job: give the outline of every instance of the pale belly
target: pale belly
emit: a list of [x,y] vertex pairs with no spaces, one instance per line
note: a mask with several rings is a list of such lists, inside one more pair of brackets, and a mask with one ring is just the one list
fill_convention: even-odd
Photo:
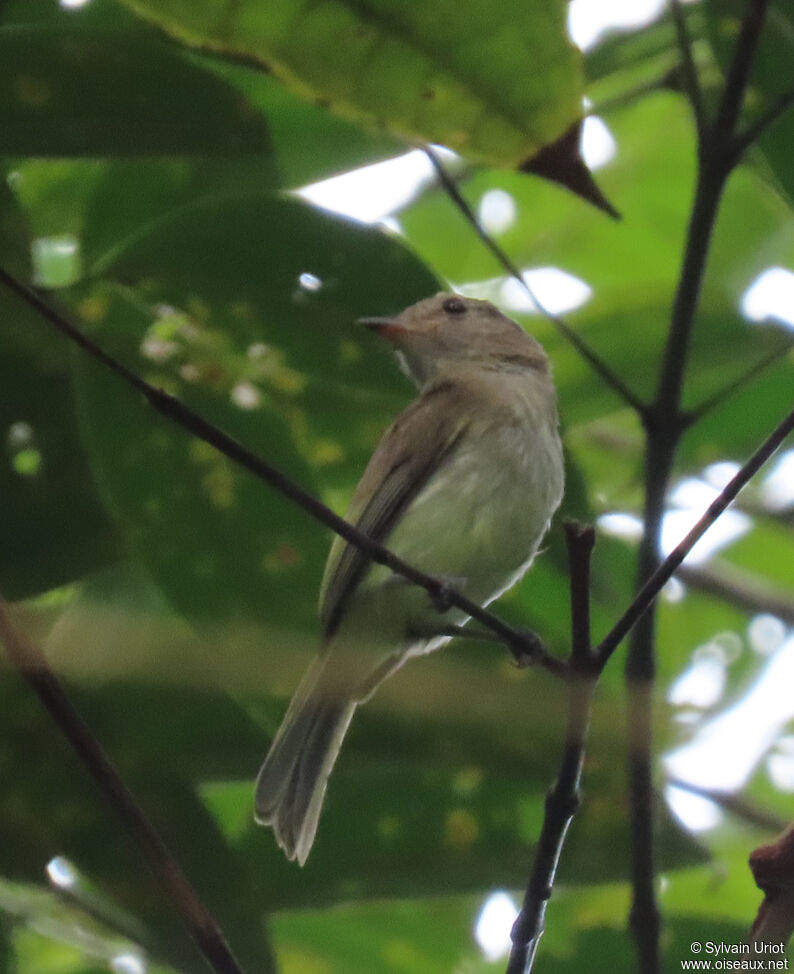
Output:
[[[511,586],[528,569],[562,495],[562,455],[556,433],[548,429],[538,432],[508,427],[478,441],[476,451],[463,451],[439,471],[413,503],[385,544],[406,561],[433,575],[447,579],[473,601],[485,605]],[[424,590],[411,586],[378,565],[367,574],[354,600],[359,626],[364,613],[384,637],[397,626],[405,632],[431,629],[439,624],[439,616]],[[466,617],[456,609],[443,616],[446,622],[460,622]]]

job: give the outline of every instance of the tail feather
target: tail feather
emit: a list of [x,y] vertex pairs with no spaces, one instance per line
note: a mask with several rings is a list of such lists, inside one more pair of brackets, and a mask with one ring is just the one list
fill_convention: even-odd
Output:
[[311,667],[301,682],[261,769],[256,783],[255,816],[258,823],[272,826],[277,840],[287,856],[303,865],[310,851],[316,831],[328,780],[356,705],[350,697],[338,693],[330,694],[322,679],[327,658],[319,658]]

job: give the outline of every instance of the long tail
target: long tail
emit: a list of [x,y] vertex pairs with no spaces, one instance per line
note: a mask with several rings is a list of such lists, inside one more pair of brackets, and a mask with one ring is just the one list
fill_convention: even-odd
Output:
[[327,655],[316,660],[305,675],[292,699],[285,717],[259,773],[256,785],[255,818],[261,824],[272,826],[277,841],[289,859],[295,859],[303,866],[313,844],[328,780],[357,703],[345,694],[330,691],[322,676],[328,660]]

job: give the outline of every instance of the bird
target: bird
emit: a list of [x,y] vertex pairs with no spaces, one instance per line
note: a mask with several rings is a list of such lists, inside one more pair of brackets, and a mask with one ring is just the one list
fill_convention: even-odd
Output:
[[[535,556],[563,495],[564,467],[555,390],[546,353],[539,342],[490,302],[442,291],[390,317],[364,318],[361,322],[388,342],[419,394],[383,434],[354,492],[345,519],[412,565],[454,587],[485,607],[524,575]],[[372,561],[354,545],[337,535],[331,546],[320,589],[319,610],[323,636],[322,648],[298,685],[256,780],[254,820],[272,828],[277,842],[289,859],[305,864],[315,838],[328,781],[355,709],[371,697],[379,685],[410,659],[434,651],[450,640],[449,630],[466,624],[468,616],[453,606],[441,615],[426,591]]]

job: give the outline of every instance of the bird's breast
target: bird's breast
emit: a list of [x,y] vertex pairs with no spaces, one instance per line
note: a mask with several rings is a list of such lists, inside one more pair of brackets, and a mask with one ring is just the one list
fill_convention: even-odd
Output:
[[562,494],[562,456],[557,431],[549,424],[535,425],[524,420],[470,429],[453,456],[443,465],[415,499],[387,543],[399,555],[427,572],[462,581],[466,596],[484,604],[496,597],[525,571],[531,561]]

